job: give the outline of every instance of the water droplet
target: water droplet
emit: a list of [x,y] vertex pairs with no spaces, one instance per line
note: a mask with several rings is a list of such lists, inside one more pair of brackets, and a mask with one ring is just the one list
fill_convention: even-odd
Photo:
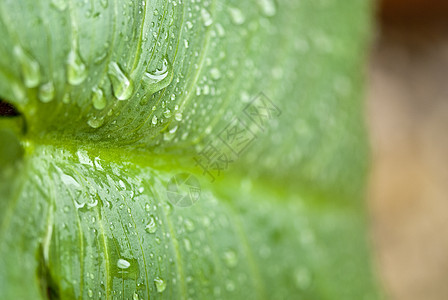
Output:
[[232,268],[236,266],[238,262],[238,258],[235,252],[231,250],[224,252],[224,258],[226,265],[230,268]]
[[187,29],[191,29],[193,26],[193,24],[189,21],[187,21],[186,24]]
[[16,46],[13,51],[16,57],[20,64],[25,86],[28,88],[33,88],[38,86],[40,82],[40,69],[39,64],[20,47]]
[[41,102],[46,103],[47,103],[53,100],[54,96],[54,92],[55,92],[53,83],[50,81],[40,86],[38,96]]
[[177,121],[181,121],[182,119],[182,113],[176,113],[175,116],[175,120]]
[[192,246],[190,240],[185,238],[186,239],[183,239],[184,244],[186,251],[190,252],[192,248]]
[[96,110],[101,110],[105,108],[106,104],[106,99],[102,90],[103,89],[97,88],[99,87],[95,87],[91,89],[93,94],[92,97],[92,101],[94,108],[98,109]]
[[135,291],[133,295],[133,300],[139,300],[139,296]]
[[158,120],[157,116],[153,116],[152,120],[152,124],[155,125],[156,125]]
[[117,267],[121,269],[128,269],[130,266],[130,262],[124,259],[118,259],[117,263]]
[[185,48],[189,48],[189,44],[188,40],[184,39],[184,44]]
[[147,203],[145,206],[145,211],[148,212],[151,210],[150,207],[151,206]]
[[58,10],[62,11],[66,9],[67,5],[68,4],[66,0],[52,0],[51,2],[53,6],[57,8]]
[[158,277],[154,279],[155,287],[156,285],[157,292],[162,293],[166,288],[166,284],[165,280],[161,279],[163,278]]
[[213,67],[210,71],[210,72],[212,79],[217,80],[221,77],[221,74],[219,70],[220,69],[214,68]]
[[225,35],[225,31],[223,27],[220,23],[217,23],[216,26],[217,31],[218,35],[218,36],[223,37]]
[[147,225],[145,227],[146,232],[151,233],[155,233],[157,229],[157,225],[154,217],[152,216],[151,216],[149,221]]
[[148,94],[152,94],[167,87],[172,81],[173,77],[173,68],[170,62],[165,58],[163,60],[162,67],[153,71],[148,71],[144,73],[142,80],[146,88],[145,92]]
[[301,289],[307,289],[311,284],[312,280],[310,272],[305,268],[298,268],[294,273],[294,277],[297,287]]
[[91,299],[93,296],[93,292],[90,288],[88,291],[88,295]]
[[133,84],[131,80],[125,75],[116,62],[112,62],[109,64],[109,68],[108,72],[110,80],[112,84],[113,91],[115,96],[118,100],[126,100],[130,98],[133,92]]
[[87,70],[85,65],[82,61],[76,49],[76,47],[74,47],[70,52],[68,56],[67,63],[67,74],[68,82],[72,85],[78,85],[82,83],[85,79],[87,76]]
[[276,13],[276,7],[274,1],[275,0],[258,0],[258,4],[263,14],[269,17],[271,17],[275,15]]
[[185,222],[184,222],[186,230],[189,232],[193,232],[195,228],[193,221],[192,221],[189,219],[185,219]]
[[245,17],[243,14],[240,9],[236,8],[228,8],[231,18],[234,24],[239,25],[243,24],[245,21]]
[[165,118],[167,118],[171,117],[171,112],[168,108],[163,114]]
[[70,103],[70,95],[69,93],[65,93],[62,99],[62,102],[66,104]]
[[107,8],[108,4],[108,0],[100,0],[100,3],[103,8]]
[[204,8],[202,8],[201,11],[201,16],[203,20],[204,24],[205,28],[206,27],[210,26],[213,22],[213,20],[209,12]]
[[98,128],[104,124],[104,118],[98,117],[91,117],[87,122],[87,124],[91,127],[95,129]]

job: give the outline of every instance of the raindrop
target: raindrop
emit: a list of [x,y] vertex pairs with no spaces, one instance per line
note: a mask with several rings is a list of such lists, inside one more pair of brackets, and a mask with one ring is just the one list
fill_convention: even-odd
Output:
[[192,247],[191,243],[189,239],[183,239],[184,244],[186,251],[190,252],[192,248]]
[[113,91],[115,96],[118,100],[126,100],[130,98],[133,92],[133,84],[131,80],[125,75],[116,62],[111,62],[109,65],[109,70],[108,72],[110,80],[112,84]]
[[190,29],[193,27],[193,24],[189,21],[186,22],[186,26],[189,30]]
[[13,50],[16,57],[20,64],[24,81],[25,86],[28,88],[33,88],[37,86],[40,82],[40,69],[39,65],[35,60],[25,53],[21,47],[17,46]]
[[205,28],[206,27],[210,26],[213,22],[213,20],[209,12],[204,8],[202,8],[201,11],[201,16],[203,20],[204,24]]
[[158,277],[154,279],[155,287],[156,285],[157,292],[162,293],[166,288],[166,284],[165,280],[161,279],[163,278]]
[[54,96],[54,92],[55,92],[53,83],[50,81],[40,86],[38,96],[41,102],[46,103],[47,103],[53,100]]
[[188,232],[193,232],[195,228],[193,221],[192,221],[189,219],[185,219],[185,227]]
[[102,90],[103,89],[97,88],[99,87],[95,87],[91,89],[93,94],[92,97],[92,102],[95,109],[100,110],[104,109],[106,105],[106,99]]
[[151,206],[147,203],[145,206],[145,211],[148,212],[151,210],[150,207]]
[[146,232],[151,233],[155,233],[157,229],[157,225],[155,221],[155,218],[152,216],[151,216],[149,221],[147,225],[145,227]]
[[245,17],[241,11],[237,8],[228,8],[229,10],[230,15],[232,20],[234,24],[239,25],[243,24],[245,21]]
[[182,113],[176,113],[175,116],[175,120],[177,121],[181,121],[182,119]]
[[100,0],[100,3],[103,8],[107,8],[108,4],[108,0]]
[[88,291],[88,295],[91,299],[93,296],[93,292],[90,288]]
[[82,61],[76,49],[76,47],[73,47],[68,56],[67,63],[67,74],[68,82],[72,85],[78,85],[82,83],[85,79],[87,76],[87,71],[86,67]]
[[171,117],[171,112],[168,108],[163,114],[165,118],[167,118]]
[[165,88],[172,82],[173,76],[173,68],[170,62],[166,59],[167,58],[163,59],[163,63],[161,68],[154,71],[148,71],[144,73],[142,80],[146,87],[146,93],[153,94],[158,91]]
[[185,48],[189,48],[189,44],[188,40],[184,39],[184,44]]
[[153,116],[152,120],[152,124],[155,125],[157,124],[157,120],[158,122],[157,116]]
[[133,295],[133,300],[139,300],[139,296],[135,291]]

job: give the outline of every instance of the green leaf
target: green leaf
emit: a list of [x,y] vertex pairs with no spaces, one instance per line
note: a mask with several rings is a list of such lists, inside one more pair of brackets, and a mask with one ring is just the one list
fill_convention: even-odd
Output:
[[[16,106],[21,116],[0,119],[0,299],[375,299],[380,296],[372,271],[363,198],[366,163],[366,146],[362,115],[362,70],[370,18],[370,2],[357,0],[255,1],[67,1],[3,0],[0,5],[0,98]],[[222,170],[204,170],[198,160],[210,149],[218,150]],[[230,143],[228,129],[235,125],[244,127],[244,135]],[[175,188],[184,179],[185,183],[178,199]]]

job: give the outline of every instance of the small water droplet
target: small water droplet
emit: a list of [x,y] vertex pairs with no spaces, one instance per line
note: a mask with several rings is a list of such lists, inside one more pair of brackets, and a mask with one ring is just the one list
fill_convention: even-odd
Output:
[[156,125],[158,120],[157,116],[153,116],[152,120],[152,124],[155,125]]
[[204,8],[202,8],[201,11],[201,16],[204,23],[205,28],[206,27],[210,26],[213,22],[213,20],[209,12],[209,11]]
[[182,113],[176,113],[175,116],[175,120],[177,121],[181,121],[182,119]]
[[236,266],[238,262],[238,258],[235,252],[231,250],[229,250],[224,253],[224,258],[226,265],[230,268],[232,268]]
[[186,251],[190,252],[192,248],[192,246],[190,240],[185,238],[186,239],[183,239],[184,244]]
[[20,64],[25,86],[28,88],[33,88],[38,86],[40,82],[41,77],[39,64],[20,47],[15,45],[13,52]]
[[91,299],[93,296],[93,292],[90,288],[88,291],[88,295]]
[[133,300],[139,300],[139,296],[135,291],[133,295]]
[[108,72],[109,76],[112,86],[115,97],[119,100],[126,100],[130,98],[133,92],[133,84],[131,80],[127,77],[121,69],[116,62],[112,62],[109,64],[109,68]]
[[243,24],[245,21],[245,17],[241,10],[237,8],[233,8],[229,7],[228,9],[232,20],[234,24],[239,25]]
[[162,293],[166,288],[166,284],[165,280],[159,277],[158,277],[154,279],[154,282],[158,293]]
[[189,48],[189,44],[188,40],[184,39],[184,46],[185,48]]
[[147,203],[145,206],[145,211],[148,212],[151,210],[150,207],[151,206]]
[[193,221],[192,221],[189,219],[185,219],[184,223],[185,225],[186,230],[189,232],[193,232],[195,228]]
[[98,128],[104,124],[104,118],[98,117],[91,117],[87,122],[89,126],[96,129],[97,128]]
[[171,117],[171,112],[168,108],[167,110],[165,110],[163,114],[165,118],[167,118]]
[[186,24],[187,29],[191,29],[193,26],[193,24],[189,21],[187,21]]
[[85,79],[87,76],[87,70],[85,65],[82,61],[77,50],[76,51],[76,47],[74,47],[70,52],[68,56],[67,63],[67,74],[68,82],[72,85],[78,85],[82,83]]
[[52,0],[51,2],[54,7],[61,11],[65,10],[67,6],[67,4],[68,4],[66,0]]
[[62,99],[62,102],[66,104],[70,103],[70,95],[69,93],[65,93]]
[[42,103],[47,103],[53,100],[55,91],[53,83],[50,81],[40,86],[38,94],[38,97]]
[[145,227],[146,232],[151,233],[155,233],[157,229],[157,225],[154,217],[152,215],[149,220],[149,221]]
[[215,68],[213,68],[210,70],[210,74],[212,78],[212,79],[217,80],[221,77],[221,73],[220,73],[219,69]]
[[130,262],[124,259],[118,259],[117,263],[117,267],[121,269],[128,269],[130,266]]
[[276,7],[274,1],[275,0],[258,0],[258,4],[263,14],[269,17],[271,17],[275,15],[276,13]]
[[107,8],[108,4],[108,0],[100,0],[100,3],[103,8]]
[[101,110],[105,108],[106,104],[106,99],[102,90],[103,89],[97,88],[99,87],[95,87],[91,89],[93,94],[92,97],[92,101],[94,108],[98,109],[96,110]]

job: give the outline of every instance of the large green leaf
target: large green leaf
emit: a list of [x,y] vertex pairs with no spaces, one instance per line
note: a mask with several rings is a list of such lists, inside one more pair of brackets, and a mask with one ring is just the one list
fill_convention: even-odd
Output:
[[[366,156],[361,97],[362,68],[369,24],[370,2],[357,0],[255,1],[135,1],[3,0],[0,5],[0,97],[15,105],[23,116],[0,119],[0,299],[7,299],[308,299],[374,299],[379,296],[371,268],[363,202]],[[178,173],[199,179],[200,199],[192,205],[173,203],[172,182]],[[237,154],[226,150],[222,133],[239,120],[248,126],[242,140],[253,138],[251,146]],[[214,147],[220,151],[221,170],[203,169],[203,154]],[[273,108],[272,115],[259,119],[249,113],[264,103]]]

